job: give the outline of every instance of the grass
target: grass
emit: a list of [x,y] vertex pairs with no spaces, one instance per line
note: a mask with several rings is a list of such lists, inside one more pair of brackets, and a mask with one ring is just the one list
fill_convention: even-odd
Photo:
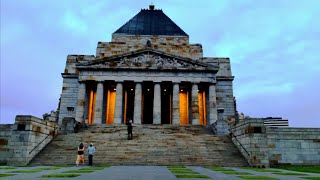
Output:
[[299,177],[301,178],[313,180],[320,180],[320,177]]
[[65,173],[91,173],[95,171],[93,170],[82,170],[78,169],[80,170],[73,170],[62,172]]
[[276,178],[265,176],[237,176],[240,178],[244,179],[248,179],[263,180],[279,180]]
[[276,172],[272,174],[283,175],[293,175],[300,176],[301,175],[302,176],[307,174],[300,173],[288,172]]
[[222,171],[222,173],[227,174],[232,174],[245,175],[249,175],[252,173],[245,172],[231,171]]
[[241,168],[243,169],[256,171],[261,172],[281,172],[283,171],[270,169],[255,168]]
[[33,170],[18,170],[12,171],[9,173],[32,173],[39,172],[42,170],[31,169]]
[[49,174],[41,176],[43,178],[71,178],[80,176],[82,174]]
[[167,168],[187,168],[184,166],[167,166]]
[[176,178],[210,178],[210,177],[203,175],[176,175],[175,174]]
[[61,167],[46,167],[42,168],[37,168],[33,170],[40,170],[38,171],[47,170],[55,170],[63,168]]
[[0,170],[4,170],[13,169],[17,169],[14,167],[0,167]]
[[171,171],[171,173],[176,174],[200,174],[197,172],[195,172],[191,170],[189,171]]
[[275,168],[282,169],[290,170],[295,171],[304,172],[319,173],[320,175],[320,165],[314,166],[286,166],[282,165],[284,166],[278,166]]
[[206,166],[206,168],[216,171],[234,171],[236,170],[228,169],[223,167],[211,166]]
[[0,177],[4,177],[13,176],[17,174],[1,174],[0,172]]

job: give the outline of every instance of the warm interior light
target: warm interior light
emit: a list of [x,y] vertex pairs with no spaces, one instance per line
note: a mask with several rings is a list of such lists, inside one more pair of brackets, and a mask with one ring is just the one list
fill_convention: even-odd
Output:
[[163,90],[166,91],[166,89]]
[[133,89],[130,90],[133,91]]
[[183,92],[183,89],[179,90],[182,92]]
[[112,89],[115,91],[116,91],[116,88]]

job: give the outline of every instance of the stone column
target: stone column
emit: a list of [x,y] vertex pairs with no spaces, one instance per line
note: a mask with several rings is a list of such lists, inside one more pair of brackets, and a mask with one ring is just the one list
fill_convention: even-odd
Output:
[[135,90],[134,105],[134,123],[137,124],[141,124],[142,110],[141,112],[142,108],[142,86],[140,82],[136,82],[135,86]]
[[172,105],[172,124],[175,125],[179,125],[180,123],[180,103],[179,99],[180,101],[179,94],[179,83],[173,83],[173,88]]
[[191,96],[192,103],[191,101],[192,109],[192,124],[195,125],[200,125],[199,114],[198,96],[198,86],[195,82],[193,85],[192,83],[192,91],[191,93],[192,97]]
[[154,95],[153,112],[153,124],[161,124],[161,89],[159,81],[158,83],[157,81],[154,85]]
[[102,124],[102,120],[103,104],[103,97],[104,93],[103,86],[103,82],[98,82],[97,86],[96,99],[95,109],[94,116],[94,123],[97,124]]
[[217,111],[216,93],[216,89],[214,84],[210,84],[209,87],[209,119],[210,125],[216,122],[218,118]]
[[76,111],[76,115],[75,117],[76,121],[83,123],[84,123],[84,114],[85,106],[86,90],[86,86],[85,82],[79,82],[78,97]]
[[115,111],[114,120],[114,124],[120,124],[122,123],[123,111],[123,86],[122,82],[117,82],[116,89],[116,100]]

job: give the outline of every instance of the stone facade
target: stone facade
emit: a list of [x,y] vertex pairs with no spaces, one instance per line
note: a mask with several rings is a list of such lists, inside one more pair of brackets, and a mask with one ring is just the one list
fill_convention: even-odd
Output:
[[[235,114],[232,82],[233,78],[229,58],[223,58],[203,57],[202,44],[190,44],[188,35],[175,27],[179,35],[173,35],[169,32],[153,35],[124,33],[118,30],[112,36],[112,42],[98,42],[96,56],[90,55],[68,55],[65,70],[62,74],[63,84],[59,113],[59,125],[64,118],[74,118],[77,122],[92,124],[124,124],[129,119],[133,119],[136,124],[180,124],[209,125],[217,121],[217,108],[224,108],[224,119],[234,118]],[[163,16],[162,10],[143,10],[138,14],[153,13]],[[115,98],[111,93],[116,93]]]
[[[301,128],[279,127],[269,127],[264,125],[264,119],[254,119],[252,120],[246,120],[237,124],[231,128],[234,134],[233,141],[237,146],[247,160],[250,165],[260,167],[268,167],[282,164],[301,165],[320,165],[320,128]],[[243,147],[239,144],[241,143]]]

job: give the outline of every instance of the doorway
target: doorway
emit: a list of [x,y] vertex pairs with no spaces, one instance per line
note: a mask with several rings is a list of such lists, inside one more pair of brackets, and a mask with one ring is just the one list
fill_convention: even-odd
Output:
[[142,87],[142,109],[143,113],[142,120],[142,124],[153,124],[153,101],[154,87],[153,82],[143,82]]
[[172,124],[172,118],[171,120],[172,114],[171,108],[172,106],[172,83],[170,82],[162,82],[161,85],[161,124]]
[[128,82],[125,82],[124,85],[124,124],[128,124],[127,123],[129,119],[133,120],[134,110],[134,97],[135,93],[134,89],[135,87],[134,82],[130,82],[132,81]]

